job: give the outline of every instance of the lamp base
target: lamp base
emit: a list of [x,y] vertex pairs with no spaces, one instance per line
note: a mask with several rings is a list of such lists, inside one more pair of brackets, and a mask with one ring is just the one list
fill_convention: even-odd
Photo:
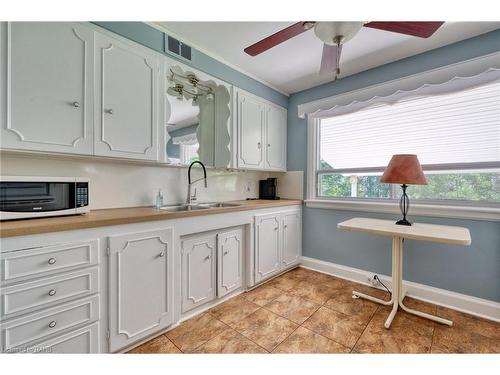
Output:
[[405,219],[402,219],[398,221],[394,224],[401,225],[409,226],[413,225],[409,221]]

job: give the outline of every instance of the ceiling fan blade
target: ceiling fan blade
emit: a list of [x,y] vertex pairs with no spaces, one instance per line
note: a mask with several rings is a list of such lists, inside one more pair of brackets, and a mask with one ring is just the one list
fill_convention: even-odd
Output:
[[244,52],[252,56],[255,56],[279,44],[304,32],[310,29],[314,24],[313,22],[298,22],[267,37],[252,45],[244,49]]
[[339,63],[341,51],[342,49],[342,45],[336,46],[338,45],[330,45],[324,44],[320,69],[320,73],[334,73],[338,72]]
[[431,22],[398,22],[394,21],[382,22],[374,21],[376,22],[369,22],[363,26],[377,29],[399,33],[423,38],[427,38],[434,34],[444,22],[443,21]]

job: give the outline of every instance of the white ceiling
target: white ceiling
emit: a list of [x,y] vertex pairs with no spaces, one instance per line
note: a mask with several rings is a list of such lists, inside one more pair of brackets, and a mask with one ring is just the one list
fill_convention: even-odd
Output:
[[[293,93],[331,81],[333,77],[329,74],[319,75],[319,68],[322,51],[322,42],[316,38],[312,30],[303,33],[255,57],[248,56],[242,49],[294,23],[292,22],[155,22],[159,27],[193,47],[200,50],[285,93]],[[341,78],[381,65],[494,30],[500,28],[500,22],[446,22],[432,37],[425,39],[374,29],[364,28],[350,41],[343,48],[341,62]]]

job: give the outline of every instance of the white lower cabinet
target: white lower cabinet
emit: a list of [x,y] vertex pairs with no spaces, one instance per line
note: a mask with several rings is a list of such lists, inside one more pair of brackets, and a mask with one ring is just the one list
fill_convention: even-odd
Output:
[[216,234],[208,234],[201,236],[197,235],[185,237],[182,241],[182,312],[185,312],[193,308],[210,301],[216,297],[216,287],[215,283],[216,279]]
[[222,297],[242,286],[242,260],[243,254],[242,231],[240,227],[239,229],[222,232],[217,235],[217,250],[218,256],[217,271],[218,275],[217,286],[217,293],[218,297]]
[[255,216],[255,264],[254,273],[255,283],[258,283],[273,276],[287,268],[296,265],[299,261],[301,253],[301,210],[297,209],[278,212],[270,214]]
[[172,305],[172,257],[173,229],[167,228],[165,229],[109,236],[109,341],[110,351],[116,351],[144,337],[170,325],[173,318]]
[[182,309],[183,313],[213,300],[217,297],[222,297],[236,290],[242,286],[243,233],[241,228],[237,228],[201,234],[190,235],[183,238],[181,246],[182,260]]

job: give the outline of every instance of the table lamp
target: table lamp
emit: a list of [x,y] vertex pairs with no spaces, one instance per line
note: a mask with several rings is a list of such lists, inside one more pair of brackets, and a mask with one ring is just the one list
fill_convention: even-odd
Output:
[[397,221],[396,224],[409,226],[413,225],[406,219],[410,204],[409,198],[406,192],[407,186],[408,184],[419,185],[427,185],[427,181],[417,157],[417,155],[407,154],[399,154],[397,155],[393,155],[380,180],[383,183],[400,184],[403,191],[399,204],[403,217],[402,219]]

